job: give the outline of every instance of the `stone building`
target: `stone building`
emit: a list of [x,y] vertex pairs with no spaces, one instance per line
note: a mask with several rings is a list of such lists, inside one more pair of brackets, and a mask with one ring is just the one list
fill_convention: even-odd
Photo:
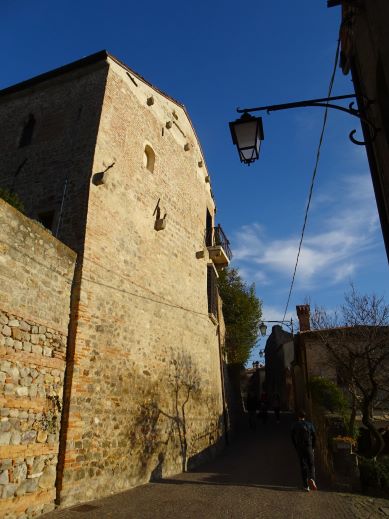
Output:
[[279,395],[282,409],[288,410],[293,407],[293,398],[291,372],[291,365],[294,359],[294,351],[293,334],[284,330],[280,325],[273,325],[271,333],[266,342],[265,351],[265,357],[266,361],[265,365],[266,373],[266,386],[269,397],[271,403],[273,396],[277,394]]
[[[310,326],[310,305],[302,305],[296,307],[300,325],[299,333],[295,337],[295,358],[293,363],[294,375],[294,387],[296,407],[309,408],[310,393],[309,388],[309,380],[313,377],[322,377],[331,381],[344,389],[347,396],[347,367],[354,361],[360,371],[361,376],[367,376],[367,368],[361,359],[366,358],[364,352],[368,352],[371,359],[382,357],[380,371],[375,376],[378,381],[382,372],[383,381],[387,377],[388,347],[389,328],[385,326],[364,326],[340,327],[312,330]],[[380,391],[375,403],[381,405],[387,400],[387,393]],[[331,351],[338,355],[340,360],[336,360]],[[345,363],[341,357],[345,358]]]
[[389,260],[389,33],[388,29],[389,21],[389,4],[387,0],[327,0],[328,7],[341,6],[342,10],[342,17],[340,29],[341,45],[341,58],[340,65],[344,74],[351,73],[357,97],[358,107],[362,115],[361,121],[364,138],[383,235],[387,253]]
[[[23,439],[16,435],[1,436],[0,496],[10,517],[42,511],[52,506],[55,493],[57,504],[67,506],[123,490],[159,477],[179,472],[222,445],[226,419],[221,352],[225,335],[216,285],[217,269],[228,264],[230,254],[227,240],[220,226],[214,225],[215,205],[202,149],[184,106],[166,95],[105,51],[0,91],[1,149],[0,185],[18,194],[25,206],[26,215],[39,221],[46,229],[5,205],[2,241],[12,243],[6,251],[12,260],[16,246],[25,256],[14,259],[20,272],[17,291],[10,297],[6,286],[0,292],[2,354],[5,359],[0,374],[5,423],[20,412],[22,416],[12,424],[37,432]],[[22,367],[40,365],[41,369],[40,400],[36,405],[41,417],[24,417],[35,406],[36,394],[30,391],[32,374]],[[28,487],[21,476],[16,483],[11,468],[19,461],[27,475],[35,474],[37,488]],[[57,422],[61,416],[60,437],[56,426],[51,434],[37,436],[50,410]],[[5,338],[24,332],[21,351],[12,352],[15,344]],[[52,458],[37,460],[35,469],[30,454],[36,451]],[[39,276],[34,273],[36,254],[42,249]],[[4,273],[8,285],[13,285],[11,268]],[[39,483],[43,470],[49,473],[44,487]],[[55,272],[46,267],[57,261]],[[23,342],[37,345],[31,351]]]

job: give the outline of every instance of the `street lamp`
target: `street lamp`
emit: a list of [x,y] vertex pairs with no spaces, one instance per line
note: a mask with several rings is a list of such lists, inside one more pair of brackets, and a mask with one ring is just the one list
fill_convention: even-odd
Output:
[[265,336],[266,334],[267,329],[267,325],[262,321],[259,326],[259,329],[262,336]]
[[259,328],[261,335],[264,336],[266,335],[267,327],[268,326],[264,323],[281,323],[288,327],[291,330],[292,336],[294,332],[293,325],[293,320],[291,317],[290,321],[286,320],[282,320],[272,321],[273,320],[265,321],[261,321]]
[[[249,112],[265,111],[268,113],[276,111],[302,107],[318,107],[331,108],[345,112],[362,120],[372,128],[373,132],[371,141],[374,141],[378,130],[372,123],[363,116],[360,110],[353,108],[354,101],[350,103],[348,108],[329,101],[333,101],[356,98],[356,94],[349,94],[345,95],[300,101],[296,102],[241,109],[237,108],[237,112],[243,114],[239,119],[229,123],[233,144],[237,146],[238,151],[241,162],[249,165],[259,158],[259,154],[261,142],[264,138],[263,126],[261,117],[254,117]],[[354,138],[356,130],[352,130],[349,135],[350,140],[355,144],[360,145],[365,145],[365,143]],[[365,99],[366,105],[372,104],[372,101]]]
[[229,123],[231,133],[233,142],[237,147],[241,162],[249,165],[253,162],[258,159],[261,143],[264,138],[262,119],[261,117],[255,117],[246,112],[238,119]]

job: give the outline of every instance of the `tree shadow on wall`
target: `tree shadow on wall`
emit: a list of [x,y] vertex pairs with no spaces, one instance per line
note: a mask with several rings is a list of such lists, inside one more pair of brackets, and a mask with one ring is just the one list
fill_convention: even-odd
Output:
[[[147,472],[148,461],[158,452],[158,463],[151,473],[150,480],[160,479],[162,475],[162,469],[169,443],[177,434],[181,460],[181,468],[183,472],[187,472],[188,458],[188,430],[187,411],[191,401],[200,396],[200,385],[201,379],[197,367],[189,353],[182,352],[173,354],[170,362],[168,375],[166,381],[160,380],[159,385],[150,383],[147,391],[148,397],[146,401],[139,406],[139,413],[135,420],[132,440],[135,444],[138,434],[142,434],[142,438],[144,458],[141,463]],[[161,404],[164,391],[170,401],[170,410]],[[163,427],[162,418],[167,421],[167,426]]]

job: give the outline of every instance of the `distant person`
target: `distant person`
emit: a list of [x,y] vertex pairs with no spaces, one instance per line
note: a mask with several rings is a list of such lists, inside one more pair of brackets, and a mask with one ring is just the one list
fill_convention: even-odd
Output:
[[256,388],[254,385],[250,386],[249,385],[246,401],[246,408],[248,413],[249,423],[249,428],[253,430],[257,429],[256,428],[256,420],[255,422],[257,408],[258,406],[258,401]]
[[262,421],[263,424],[266,424],[268,416],[268,399],[267,394],[266,392],[262,392],[260,399],[259,406],[259,417]]
[[317,490],[315,479],[314,451],[315,447],[316,437],[315,429],[312,423],[306,420],[305,411],[301,410],[297,414],[297,421],[293,424],[291,432],[292,441],[298,455],[300,462],[304,491]]
[[280,423],[280,408],[281,404],[280,397],[278,393],[276,393],[273,395],[272,404],[273,408],[275,417],[277,423]]

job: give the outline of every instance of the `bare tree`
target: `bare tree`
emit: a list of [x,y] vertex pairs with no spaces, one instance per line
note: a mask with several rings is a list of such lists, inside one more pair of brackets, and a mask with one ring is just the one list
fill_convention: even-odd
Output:
[[[183,472],[187,471],[189,446],[188,433],[188,408],[192,413],[195,401],[201,399],[201,377],[197,365],[191,355],[186,352],[176,352],[172,351],[168,375],[153,384],[147,380],[147,395],[143,402],[139,404],[131,439],[133,446],[138,442],[137,434],[141,433],[144,449],[143,469],[147,470],[149,460],[159,451],[157,465],[152,472],[151,479],[157,479],[161,477],[163,463],[168,445],[173,440],[176,432],[178,438]],[[165,418],[165,426],[160,422]]]
[[373,420],[373,407],[387,404],[389,395],[389,306],[385,303],[384,298],[374,294],[368,295],[360,294],[352,284],[350,290],[346,293],[344,302],[339,311],[331,313],[320,307],[315,307],[311,317],[312,328],[319,331],[319,335],[328,351],[328,362],[336,371],[338,378],[349,393],[351,398],[351,413],[349,427],[353,430],[357,409],[362,413],[362,423],[366,426],[370,433],[372,441],[369,457],[375,457],[381,452],[384,446],[384,441]]
[[172,369],[169,376],[169,382],[173,391],[173,408],[174,414],[170,416],[166,413],[163,414],[173,419],[178,433],[180,444],[182,463],[182,468],[183,472],[187,472],[187,465],[188,459],[187,455],[188,451],[187,424],[186,407],[192,395],[192,396],[200,391],[200,376],[197,367],[194,363],[191,356],[186,353],[179,353],[174,356],[171,362]]

